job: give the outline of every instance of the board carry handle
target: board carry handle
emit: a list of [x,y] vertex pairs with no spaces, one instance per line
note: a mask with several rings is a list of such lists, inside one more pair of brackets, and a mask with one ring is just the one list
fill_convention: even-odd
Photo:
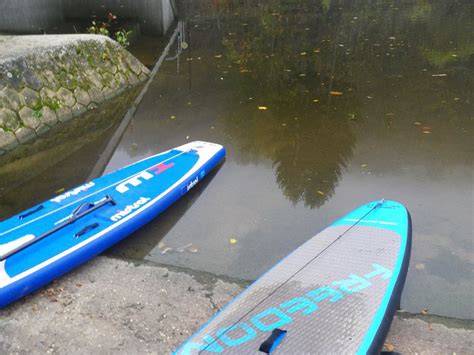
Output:
[[99,225],[98,223],[94,223],[92,224],[87,226],[83,228],[73,236],[75,236],[75,238],[78,238],[82,236],[91,230],[92,230],[98,227]]
[[9,250],[3,252],[0,256],[0,262],[11,256],[54,233],[73,223],[79,219],[108,204],[117,205],[111,196],[107,195],[105,198],[96,203],[85,203],[76,208],[73,212],[71,216],[66,221],[54,228],[48,231],[37,237],[28,240],[24,243],[15,246]]
[[275,328],[272,332],[270,336],[260,345],[259,350],[261,352],[263,352],[268,354],[272,353],[274,349],[278,346],[286,335],[288,331],[277,328]]
[[26,212],[18,217],[21,220],[39,211],[45,207],[42,205],[40,205],[35,208],[31,210]]

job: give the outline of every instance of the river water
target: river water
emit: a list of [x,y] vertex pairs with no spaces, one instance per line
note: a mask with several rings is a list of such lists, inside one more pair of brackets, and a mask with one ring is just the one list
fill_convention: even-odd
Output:
[[148,156],[192,140],[206,140],[223,144],[227,149],[227,158],[220,168],[161,216],[110,251],[109,255],[182,267],[245,280],[255,279],[280,259],[335,220],[361,204],[382,198],[398,200],[407,206],[413,218],[413,245],[411,263],[402,301],[402,308],[414,313],[426,308],[433,314],[474,320],[473,168],[474,84],[474,7],[467,1],[312,1],[254,0],[250,1],[185,1],[180,3],[181,25],[184,29],[180,51],[174,46],[169,60],[165,61],[107,167],[108,172]]
[[211,179],[155,221],[113,250],[114,255],[174,265],[247,280],[255,279],[282,257],[333,221],[359,205],[382,197],[402,201],[412,213],[414,229],[412,260],[401,307],[415,313],[426,307],[430,313],[474,319],[473,294],[473,106],[474,73],[473,6],[456,3],[418,1],[409,3],[344,1],[300,1],[188,2],[182,3],[185,48],[177,59],[164,63],[108,167],[108,171],[190,140],[209,140],[227,146],[227,160]]

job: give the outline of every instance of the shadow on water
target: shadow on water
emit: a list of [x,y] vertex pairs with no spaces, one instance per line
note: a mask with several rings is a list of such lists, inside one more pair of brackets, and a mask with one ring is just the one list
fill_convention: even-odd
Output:
[[115,257],[123,257],[140,260],[145,259],[147,255],[159,245],[160,252],[164,254],[169,252],[174,253],[178,252],[191,253],[197,252],[191,243],[182,246],[174,247],[170,247],[161,242],[163,238],[167,235],[197,200],[212,181],[225,162],[222,162],[188,193],[176,202],[156,218],[152,221],[136,232],[130,238],[125,239],[105,253]]

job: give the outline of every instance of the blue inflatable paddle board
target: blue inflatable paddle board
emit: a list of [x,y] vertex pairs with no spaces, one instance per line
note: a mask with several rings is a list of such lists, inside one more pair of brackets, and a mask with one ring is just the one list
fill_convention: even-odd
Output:
[[247,289],[206,324],[177,350],[176,354],[244,353],[249,354],[265,353],[286,354],[316,354],[376,353],[381,350],[391,322],[398,305],[407,272],[411,247],[411,223],[409,213],[403,205],[394,201],[381,200],[359,207],[309,240],[277,264]]
[[225,157],[225,150],[221,145],[205,142],[192,142],[148,158],[77,187],[0,223],[0,307],[3,307],[49,282],[95,256],[119,241],[151,220],[186,193]]

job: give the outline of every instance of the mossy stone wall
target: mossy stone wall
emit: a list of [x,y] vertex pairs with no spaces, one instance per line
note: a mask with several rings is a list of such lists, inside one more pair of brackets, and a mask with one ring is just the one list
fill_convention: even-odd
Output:
[[76,35],[52,36],[49,42],[46,34],[40,36],[18,36],[0,37],[0,45],[4,45],[5,50],[0,53],[0,156],[17,149],[21,145],[29,144],[56,126],[80,116],[89,110],[93,110],[99,104],[115,97],[148,79],[149,70],[132,55],[115,42],[104,36],[92,35]]

